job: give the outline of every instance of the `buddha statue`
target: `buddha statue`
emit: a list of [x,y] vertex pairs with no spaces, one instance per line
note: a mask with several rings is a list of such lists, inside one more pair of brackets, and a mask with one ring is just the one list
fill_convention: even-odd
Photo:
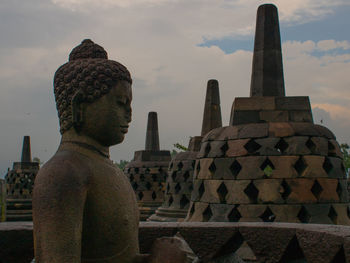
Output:
[[[128,130],[128,125],[131,120],[132,80],[128,69],[116,61],[108,60],[106,51],[100,46],[89,40],[84,40],[81,44],[73,49],[69,57],[69,61],[58,69],[54,78],[54,90],[62,137],[58,150],[54,155],[40,170],[35,181],[33,197],[33,214],[35,255],[36,263],[70,263],[91,262],[100,263],[163,262],[184,262],[177,257],[172,261],[164,261],[165,254],[151,255],[139,255],[138,234],[139,214],[135,196],[128,180],[121,170],[117,168],[109,158],[109,147],[121,143]],[[183,259],[183,253],[177,253]]]

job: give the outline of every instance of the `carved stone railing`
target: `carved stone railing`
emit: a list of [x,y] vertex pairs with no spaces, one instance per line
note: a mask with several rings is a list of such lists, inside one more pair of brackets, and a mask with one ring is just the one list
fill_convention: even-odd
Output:
[[[238,252],[250,257],[251,262],[286,262],[345,263],[350,262],[350,227],[338,225],[295,224],[287,223],[174,223],[140,222],[140,248],[142,253],[147,253],[155,239],[159,237],[172,236],[179,232],[193,250],[204,263]],[[32,224],[28,222],[6,222],[0,224],[0,263],[23,263],[30,262],[33,256]]]

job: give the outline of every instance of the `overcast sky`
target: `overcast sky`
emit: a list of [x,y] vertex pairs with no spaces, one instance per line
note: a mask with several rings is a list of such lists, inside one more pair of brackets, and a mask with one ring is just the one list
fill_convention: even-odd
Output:
[[[70,50],[87,37],[105,48],[111,59],[121,62],[130,70],[133,78],[133,120],[125,141],[111,149],[111,159],[115,161],[132,159],[134,151],[144,149],[147,115],[149,111],[158,111],[158,117],[161,148],[172,150],[174,143],[188,144],[189,137],[200,134],[207,80],[214,78],[219,81],[223,122],[227,126],[232,103],[235,97],[248,97],[249,92],[254,32],[257,6],[267,1],[248,0],[69,0],[0,0],[0,78],[1,82],[0,97],[0,171],[2,177],[13,162],[20,160],[23,135],[31,135],[32,154],[45,162],[54,154],[59,143],[58,120],[54,101],[52,81],[54,73],[58,67],[67,61]],[[310,96],[315,123],[322,123],[334,132],[340,142],[350,142],[350,37],[349,22],[350,4],[349,0],[276,0],[271,2],[276,4],[279,9],[286,91],[287,96]]]

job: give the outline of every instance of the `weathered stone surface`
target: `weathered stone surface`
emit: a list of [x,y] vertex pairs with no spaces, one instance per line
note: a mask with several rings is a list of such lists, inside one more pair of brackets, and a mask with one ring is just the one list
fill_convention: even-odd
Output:
[[282,191],[281,186],[282,180],[280,179],[261,179],[259,180],[254,180],[254,184],[258,190],[258,198],[257,202],[260,203],[265,203],[267,204],[272,203],[276,204],[280,203],[284,203],[284,201],[280,193]]
[[268,135],[268,124],[262,123],[260,124],[255,124],[241,125],[237,128],[239,129],[238,134],[238,138],[242,139],[247,138],[254,138],[267,137]]
[[275,220],[272,222],[281,222],[298,223],[300,222],[298,218],[298,215],[300,211],[301,205],[269,205],[269,207],[274,215],[275,215]]
[[316,156],[306,155],[302,157],[303,162],[305,162],[305,169],[300,168],[301,174],[300,172],[300,176],[308,178],[327,177],[329,177],[327,173],[323,168],[324,161],[325,157],[321,156]]
[[325,203],[329,202],[331,203],[336,202],[340,202],[340,200],[339,196],[337,192],[338,183],[339,183],[338,179],[322,178],[318,178],[317,181],[318,182],[320,187],[319,188],[318,201],[321,203]]
[[208,154],[207,153],[207,157],[213,158],[216,157],[224,157],[228,146],[226,141],[214,141],[210,143],[210,150]]
[[237,179],[255,179],[262,178],[264,173],[263,172],[259,167],[261,166],[266,158],[265,156],[249,156],[245,157],[240,157],[236,158],[236,159],[242,167],[240,171],[237,176]]
[[271,96],[272,97],[262,97],[258,96],[260,97],[241,97],[235,98],[234,102],[232,106],[232,110],[242,111],[246,110],[251,111],[251,110],[266,111],[271,111],[275,110],[275,97]]
[[261,146],[257,151],[258,154],[261,155],[265,155],[269,156],[274,155],[281,155],[281,152],[275,147],[279,140],[279,138],[273,138],[267,137],[269,138],[257,139],[254,141]]
[[306,122],[313,123],[313,119],[311,111],[310,111],[303,110],[305,111],[298,110],[290,111],[292,110],[288,111],[289,117],[289,121],[294,122]]
[[251,201],[248,196],[244,193],[244,191],[249,184],[251,180],[225,180],[224,182],[227,188],[228,194],[227,192],[226,200],[227,204],[247,204],[251,203]]
[[244,146],[249,140],[250,139],[242,139],[240,140],[231,140],[227,141],[228,149],[226,152],[226,156],[229,157],[243,156],[248,154],[248,152]]
[[281,46],[278,17],[277,8],[271,4],[266,4],[259,7],[257,13],[255,37],[253,61],[251,80],[250,95],[251,97],[260,96],[285,96],[283,71]]
[[297,178],[293,179],[285,179],[290,188],[290,193],[287,198],[287,203],[302,203],[300,204],[309,203],[313,203],[317,202],[317,199],[311,191],[315,181],[314,179],[302,178]]
[[256,111],[250,110],[243,111],[243,110],[238,111],[234,110],[231,116],[230,123],[230,125],[238,125],[243,124],[256,123],[260,122],[260,115],[259,111],[255,110]]
[[289,119],[289,115],[287,111],[279,111],[273,110],[275,111],[260,111],[259,115],[259,119],[262,121],[267,122],[287,122],[291,119]]
[[146,135],[145,150],[150,151],[158,151],[160,150],[159,145],[159,139],[158,124],[157,113],[155,112],[150,112],[149,111],[148,116],[147,130]]
[[314,126],[315,130],[316,129],[320,136],[327,137],[325,138],[336,140],[336,138],[334,134],[327,128],[323,126],[316,124]]
[[213,179],[221,179],[225,180],[226,179],[231,180],[235,179],[235,177],[236,173],[234,171],[240,172],[237,170],[235,170],[231,168],[235,159],[231,158],[217,158],[215,159],[214,160],[214,164],[216,168],[215,172],[213,175]]
[[292,136],[294,137],[284,138],[285,142],[288,144],[288,148],[283,152],[287,155],[306,155],[311,153],[310,149],[306,146],[306,142],[307,142],[309,138],[305,136]]
[[204,180],[204,192],[200,200],[201,202],[210,203],[220,203],[220,199],[218,194],[217,191],[221,183],[221,180]]
[[197,178],[200,179],[211,179],[213,178],[213,174],[214,172],[210,168],[213,163],[214,165],[214,159],[210,158],[199,159],[200,165],[200,170],[197,175]]
[[271,174],[270,178],[294,178],[298,176],[298,174],[294,167],[296,162],[299,158],[299,156],[269,156],[269,159],[272,163],[274,167]]
[[284,137],[293,136],[294,134],[294,130],[290,124],[285,122],[281,122],[283,123],[269,123],[269,136],[274,137]]
[[281,110],[296,111],[308,111],[311,115],[311,108],[309,98],[308,96],[299,96],[293,97],[287,96],[289,97],[276,97],[275,101],[277,110]]

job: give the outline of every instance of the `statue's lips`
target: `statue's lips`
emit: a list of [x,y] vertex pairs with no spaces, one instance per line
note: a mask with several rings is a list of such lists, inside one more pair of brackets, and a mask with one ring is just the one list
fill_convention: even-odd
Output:
[[126,125],[123,125],[125,126],[120,125],[121,131],[123,133],[127,133],[128,131],[128,127],[130,126]]

